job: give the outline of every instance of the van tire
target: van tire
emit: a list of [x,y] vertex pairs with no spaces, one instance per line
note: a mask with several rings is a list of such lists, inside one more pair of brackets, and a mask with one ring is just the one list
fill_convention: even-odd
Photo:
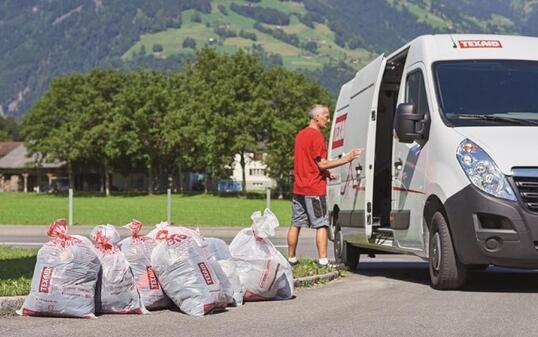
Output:
[[343,234],[338,225],[335,228],[335,237],[333,246],[335,259],[337,263],[342,263],[353,270],[356,268],[360,258],[360,249],[348,243],[344,240]]
[[459,261],[454,248],[446,219],[441,212],[436,212],[433,216],[430,228],[429,253],[429,269],[432,288],[442,290],[458,289],[462,287],[465,282],[467,274],[467,270],[463,264]]
[[344,248],[345,246],[344,253],[345,253],[344,264],[352,270],[356,269],[360,259],[360,249],[346,242],[344,242]]

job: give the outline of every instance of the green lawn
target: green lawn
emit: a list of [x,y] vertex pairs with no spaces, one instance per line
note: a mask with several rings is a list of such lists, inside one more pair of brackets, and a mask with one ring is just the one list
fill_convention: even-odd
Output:
[[19,249],[0,246],[0,296],[8,296],[25,295],[29,293],[31,285],[31,281],[36,261],[37,249]]
[[[74,223],[91,225],[109,223],[115,225],[123,225],[135,218],[147,224],[153,224],[166,220],[166,195],[156,195],[152,196],[74,196]],[[218,196],[202,194],[174,194],[172,198],[172,220],[173,224],[196,225],[231,225],[244,226],[250,224],[250,215],[257,210],[263,210],[265,206],[265,199],[248,199],[244,197],[230,196]],[[39,225],[48,224],[58,218],[67,218],[68,212],[68,198],[64,195],[53,195],[29,193],[16,193],[6,192],[0,194],[0,224],[34,224]],[[281,225],[285,226],[289,224],[291,215],[291,202],[287,200],[271,200],[271,209],[277,216]]]

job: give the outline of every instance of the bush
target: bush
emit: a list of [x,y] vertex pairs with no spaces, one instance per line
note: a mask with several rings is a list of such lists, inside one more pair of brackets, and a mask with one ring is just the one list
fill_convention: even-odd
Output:
[[226,16],[228,15],[228,11],[225,5],[221,4],[219,4],[218,7],[219,11],[224,15]]
[[201,23],[202,21],[202,17],[201,17],[200,13],[196,12],[191,16],[191,22]]
[[223,38],[235,37],[237,36],[237,32],[233,30],[230,30],[225,27],[220,26],[220,27],[215,28],[214,31],[216,34]]
[[182,47],[185,48],[190,48],[195,49],[196,47],[196,41],[193,39],[188,37],[186,38],[185,38],[182,44]]
[[312,41],[308,41],[310,42],[305,43],[303,47],[305,49],[311,52],[312,53],[316,53],[317,51],[318,46],[316,42]]
[[239,14],[268,24],[277,25],[288,25],[290,21],[289,19],[289,15],[280,11],[275,9],[249,5],[243,6],[232,3],[230,9],[235,12]]
[[257,37],[255,33],[251,32],[246,32],[248,31],[241,30],[239,34],[240,37],[254,41],[257,41]]
[[154,44],[152,47],[152,51],[155,53],[159,53],[163,52],[164,49],[162,45],[160,44]]

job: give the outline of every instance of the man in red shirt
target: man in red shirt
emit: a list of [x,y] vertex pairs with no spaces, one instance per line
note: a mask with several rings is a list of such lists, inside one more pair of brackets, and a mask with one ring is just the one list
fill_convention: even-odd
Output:
[[299,235],[301,228],[306,227],[316,229],[316,244],[318,251],[320,265],[327,265],[328,227],[329,223],[326,199],[326,179],[335,177],[327,170],[346,164],[359,157],[361,153],[361,149],[354,149],[347,154],[337,159],[327,160],[327,149],[324,136],[321,131],[328,126],[330,119],[328,107],[321,105],[314,105],[309,113],[310,120],[308,126],[303,129],[296,134],[294,153],[294,180],[293,193],[292,224],[288,232],[288,261],[292,264],[297,263],[296,250]]

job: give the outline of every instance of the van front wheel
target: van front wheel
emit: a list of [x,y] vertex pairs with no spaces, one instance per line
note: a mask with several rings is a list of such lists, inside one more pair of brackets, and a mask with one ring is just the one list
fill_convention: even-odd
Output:
[[360,249],[348,243],[344,240],[344,236],[339,227],[336,227],[334,245],[334,252],[335,258],[337,263],[343,263],[347,266],[352,269],[352,270],[356,268],[360,258]]
[[430,230],[429,251],[429,267],[431,282],[431,286],[435,289],[441,290],[458,289],[464,284],[467,271],[464,265],[459,261],[454,248],[447,222],[442,213],[436,212],[433,217]]

